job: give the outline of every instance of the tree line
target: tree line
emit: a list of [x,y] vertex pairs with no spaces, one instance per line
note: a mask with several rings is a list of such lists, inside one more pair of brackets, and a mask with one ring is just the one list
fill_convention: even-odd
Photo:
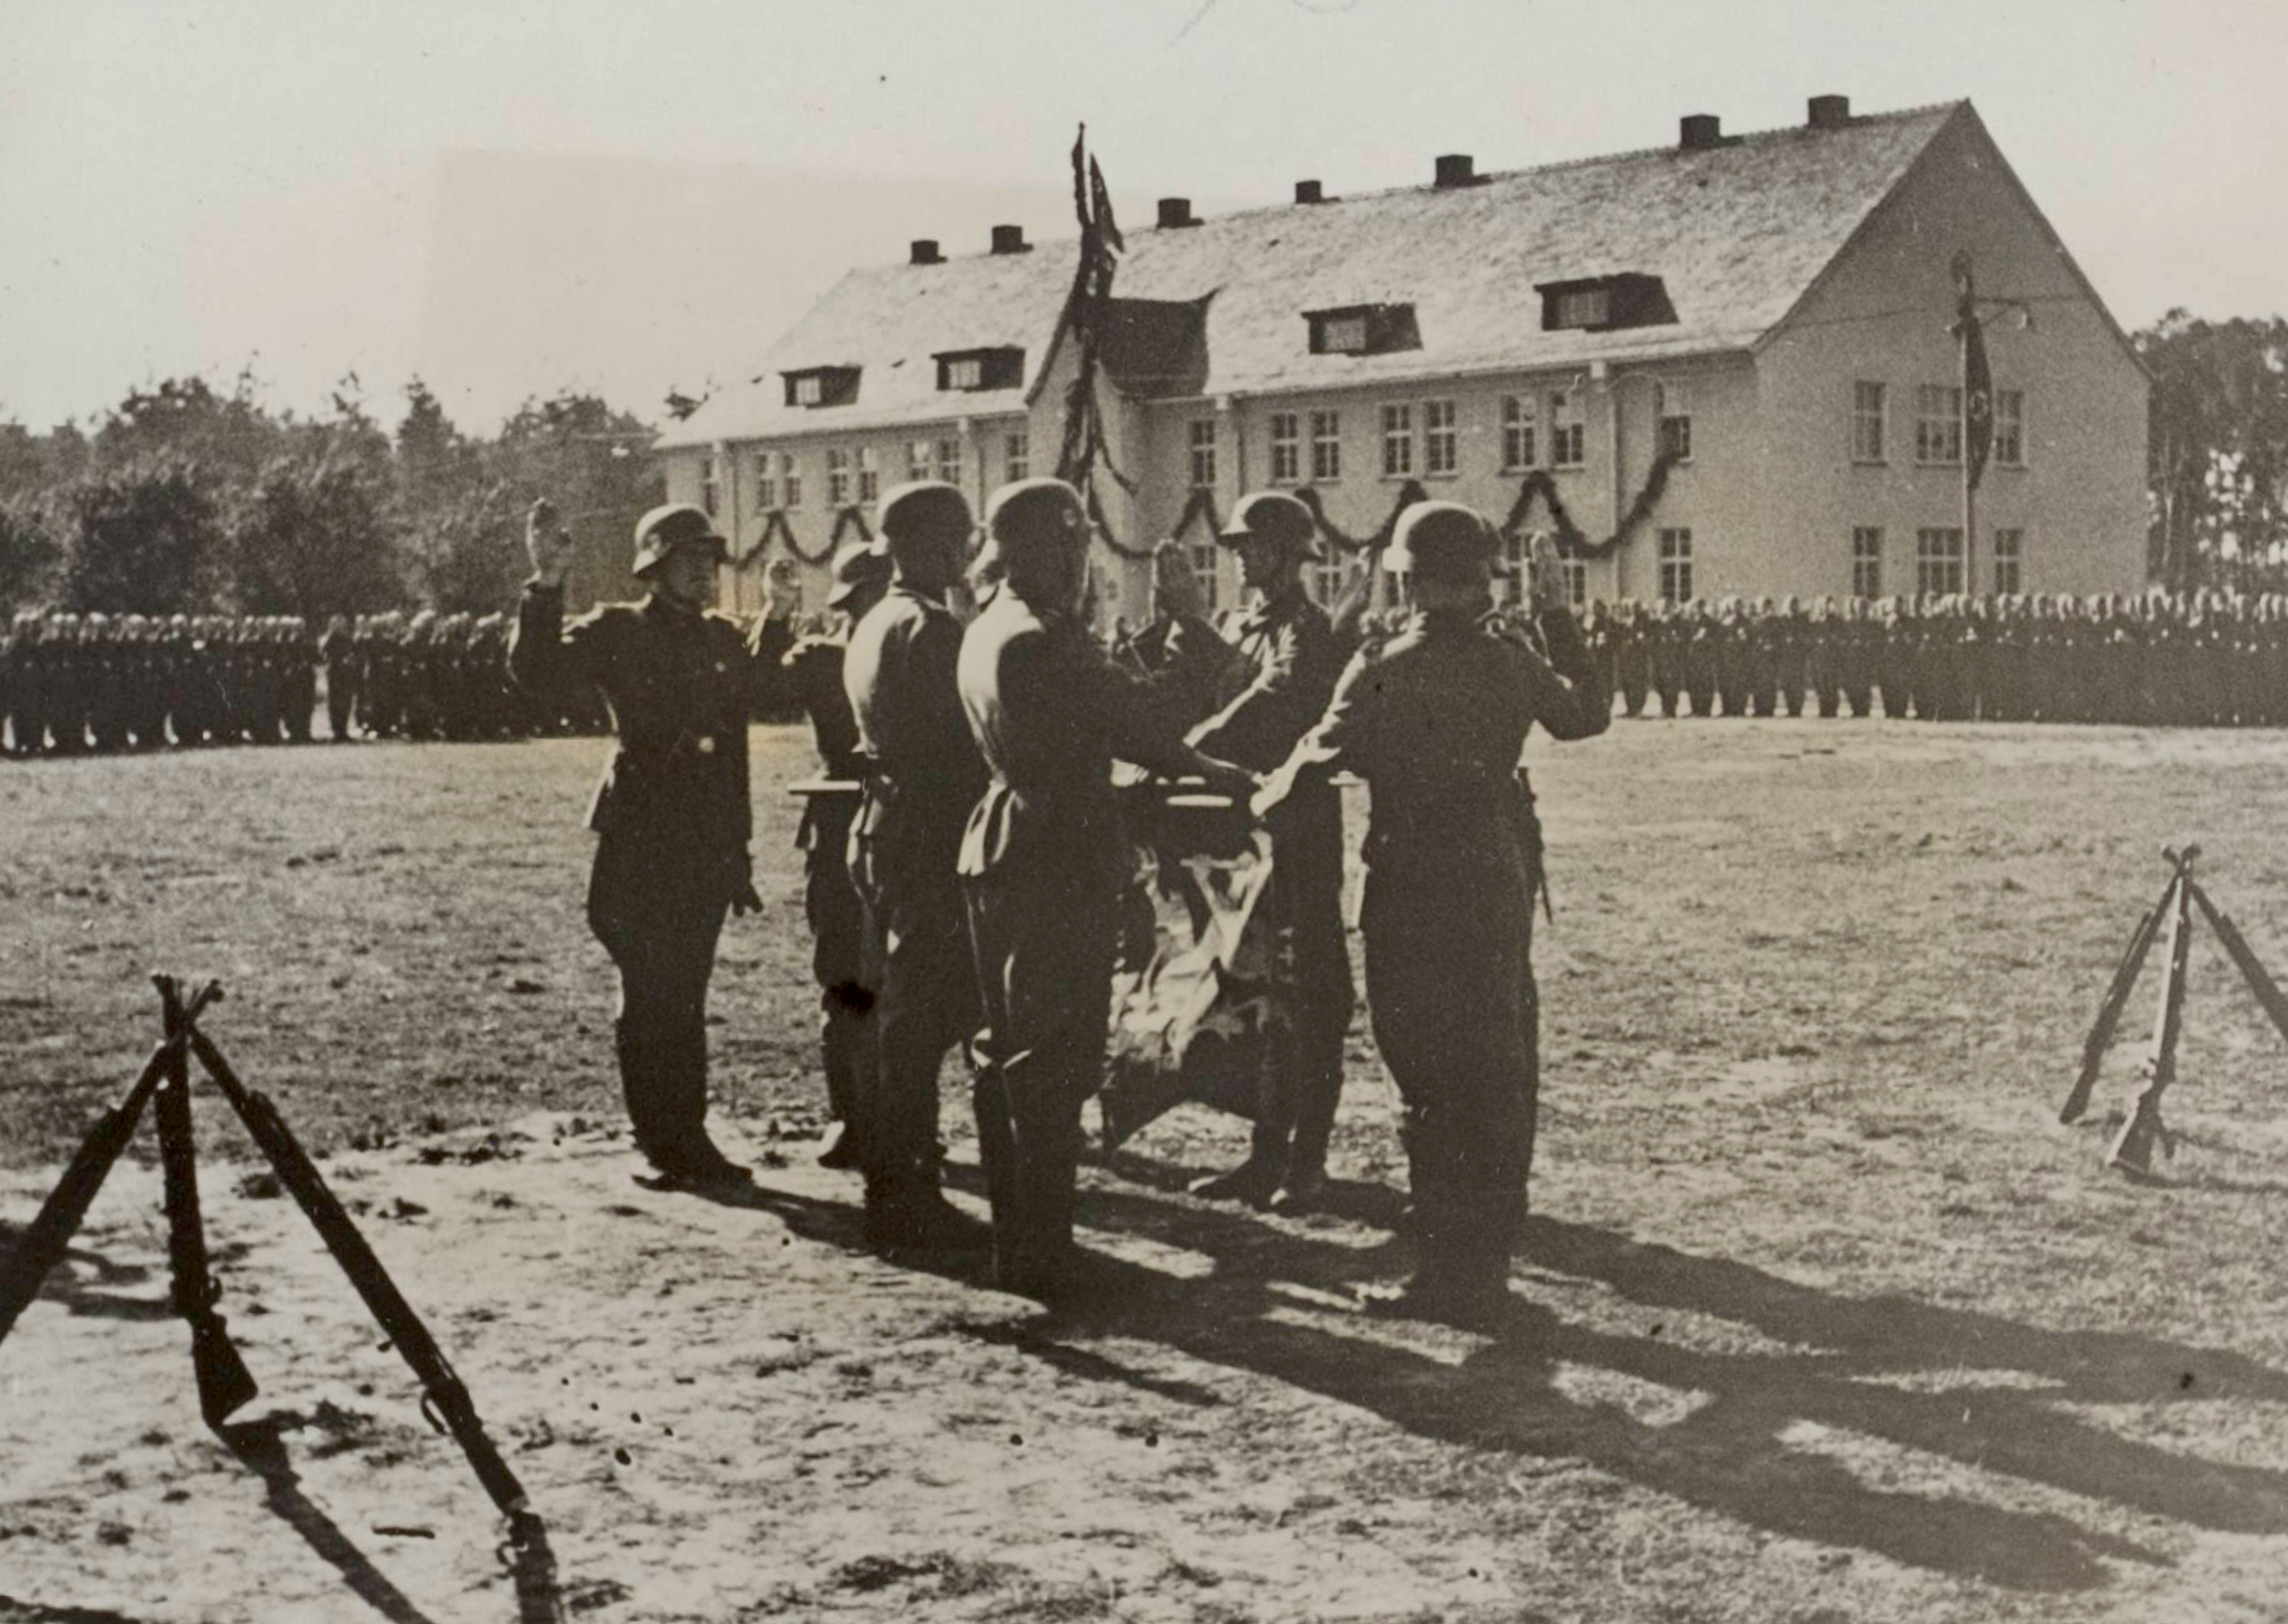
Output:
[[662,496],[646,422],[593,396],[568,392],[525,402],[490,439],[463,432],[421,380],[409,383],[393,429],[375,419],[354,376],[335,389],[327,413],[306,416],[265,407],[246,372],[225,392],[195,376],[136,389],[87,428],[71,422],[44,433],[0,422],[0,609],[52,608],[84,613],[294,614],[317,624],[332,616],[417,607],[481,614],[511,603],[523,571],[520,541],[525,505],[544,492],[568,515],[582,545],[572,588],[582,599],[618,593],[625,576],[625,538],[636,515]]
[[[647,422],[591,395],[568,392],[528,401],[489,440],[463,432],[421,380],[410,382],[393,431],[371,416],[354,376],[336,391],[325,416],[268,410],[245,372],[226,394],[194,376],[134,390],[87,430],[70,423],[44,433],[0,422],[0,611],[36,606],[83,612],[290,614],[317,622],[330,615],[415,607],[484,614],[510,601],[521,570],[518,543],[525,505],[544,493],[568,516],[581,547],[569,586],[577,603],[624,590],[624,541],[634,517],[662,495]],[[2175,309],[2131,340],[2152,382],[2148,461],[2149,574],[2170,590],[2288,590],[2288,320],[2207,321]],[[697,402],[671,393],[663,409],[679,417]]]

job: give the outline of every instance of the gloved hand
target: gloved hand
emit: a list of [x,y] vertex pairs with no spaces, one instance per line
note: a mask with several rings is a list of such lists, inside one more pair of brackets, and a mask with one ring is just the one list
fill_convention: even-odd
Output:
[[736,862],[732,877],[730,908],[735,918],[762,911],[763,904],[752,883],[751,857],[743,852]]

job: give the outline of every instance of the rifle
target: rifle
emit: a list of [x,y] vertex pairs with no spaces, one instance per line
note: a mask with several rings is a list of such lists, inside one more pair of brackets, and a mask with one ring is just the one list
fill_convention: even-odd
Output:
[[[2058,1116],[2061,1122],[2070,1126],[2085,1112],[2105,1055],[2110,1046],[2121,1016],[2165,919],[2170,915],[2179,884],[2184,883],[2183,865],[2172,853],[2173,875],[2159,900],[2142,916],[2117,967],[2085,1042],[2080,1069]],[[2197,846],[2189,855],[2197,854]]]
[[[210,1427],[218,1430],[230,1415],[254,1399],[258,1390],[215,1306],[221,1293],[210,1271],[199,1200],[187,1056],[178,1047],[154,1107],[163,1170],[173,1305],[191,1327],[193,1359],[202,1414]],[[163,1000],[167,1031],[171,1035],[183,1027],[183,1007],[172,978],[154,977]]]
[[4,1339],[56,1264],[62,1260],[93,1199],[131,1136],[148,1101],[189,1042],[196,1039],[195,1019],[208,1004],[222,997],[220,985],[210,981],[181,1012],[180,1023],[154,1050],[125,1097],[92,1128],[39,1212],[20,1236],[0,1276],[0,1341]]
[[493,1502],[512,1523],[520,1525],[531,1513],[526,1492],[484,1430],[467,1390],[270,1100],[246,1087],[214,1045],[193,1027],[187,1036],[199,1063],[218,1086],[379,1325],[425,1389],[421,1412],[433,1427],[454,1437]]

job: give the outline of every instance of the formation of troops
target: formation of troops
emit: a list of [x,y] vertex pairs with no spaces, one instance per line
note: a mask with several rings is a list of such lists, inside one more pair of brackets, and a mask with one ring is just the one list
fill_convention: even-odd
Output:
[[2288,596],[2244,597],[2205,591],[2192,594],[1888,598],[1684,604],[1589,606],[1584,631],[1609,671],[1627,716],[1886,716],[1928,719],[2172,725],[2288,725]]
[[[1520,749],[1535,725],[1564,740],[1601,732],[1614,708],[1550,559],[1538,559],[1529,613],[1516,625],[1491,618],[1495,529],[1466,507],[1426,502],[1407,511],[1383,559],[1409,606],[1402,622],[1362,639],[1358,599],[1329,616],[1304,590],[1317,527],[1294,496],[1263,491],[1240,501],[1219,539],[1237,554],[1255,606],[1219,627],[1201,615],[1181,567],[1161,568],[1152,623],[1108,650],[1091,630],[1086,510],[1070,484],[1033,478],[997,490],[979,526],[957,487],[921,480],[883,494],[877,540],[835,560],[836,634],[798,638],[790,569],[774,566],[767,609],[749,627],[707,609],[725,543],[702,509],[671,504],[638,523],[634,570],[650,596],[565,620],[561,590],[572,543],[547,503],[535,504],[526,539],[533,566],[509,645],[510,671],[530,692],[592,682],[605,694],[619,738],[594,801],[587,919],[621,974],[616,1058],[647,1184],[706,1191],[746,1181],[707,1132],[706,996],[726,917],[754,909],[745,717],[790,693],[811,715],[824,770],[860,785],[856,798],[815,794],[802,821],[829,1097],[843,1121],[821,1160],[863,1175],[868,1240],[888,1250],[989,1247],[998,1284],[1052,1302],[1090,1293],[1103,1279],[1073,1236],[1083,1105],[1103,1078],[1112,977],[1135,866],[1115,763],[1212,795],[1270,831],[1275,856],[1265,907],[1286,940],[1291,1039],[1271,1048],[1244,1161],[1194,1186],[1200,1196],[1307,1211],[1320,1200],[1354,998],[1341,901],[1344,859],[1338,773],[1364,780],[1371,795],[1361,927],[1372,1030],[1402,1099],[1417,1265],[1373,1309],[1474,1322],[1501,1310],[1532,1156],[1538,1080],[1537,1000],[1529,963],[1541,839]],[[987,1235],[942,1196],[937,1096],[944,1060],[965,1055],[991,1222]]]
[[0,638],[0,715],[7,752],[22,757],[228,744],[306,743],[314,739],[485,740],[603,731],[608,720],[593,688],[572,688],[544,703],[513,687],[504,672],[505,617],[395,613],[333,620],[317,635],[299,616],[40,614],[18,614]]

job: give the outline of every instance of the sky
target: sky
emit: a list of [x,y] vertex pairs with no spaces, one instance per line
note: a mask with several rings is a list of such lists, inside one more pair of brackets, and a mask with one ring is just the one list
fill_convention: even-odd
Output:
[[350,373],[376,415],[393,422],[406,380],[422,376],[466,427],[485,432],[525,397],[583,387],[649,416],[668,391],[735,378],[846,267],[902,259],[915,236],[978,252],[994,222],[1022,223],[1036,240],[1069,233],[1065,166],[1076,124],[1085,119],[1124,220],[1148,221],[1156,196],[1189,195],[1203,212],[1286,200],[1295,178],[1321,178],[1331,194],[1427,181],[1435,154],[1469,152],[1483,171],[1672,143],[1680,114],[1712,112],[1734,131],[1800,123],[1807,96],[1841,92],[1863,113],[1968,98],[2117,319],[2135,329],[2178,305],[2212,317],[2288,313],[2288,4],[2280,0],[724,0],[346,4],[330,0],[0,0],[0,422],[93,417],[136,385],[195,373],[226,384],[249,367],[270,405],[310,412]]

